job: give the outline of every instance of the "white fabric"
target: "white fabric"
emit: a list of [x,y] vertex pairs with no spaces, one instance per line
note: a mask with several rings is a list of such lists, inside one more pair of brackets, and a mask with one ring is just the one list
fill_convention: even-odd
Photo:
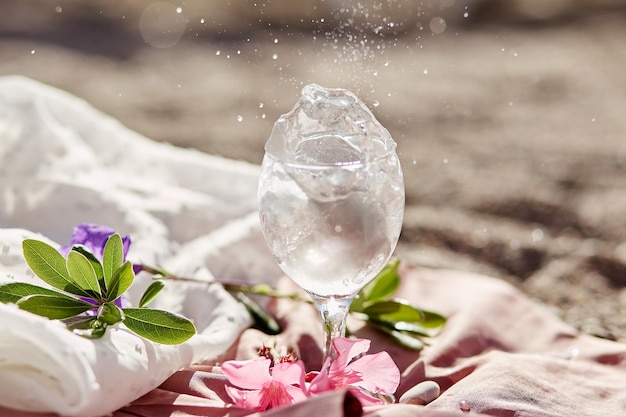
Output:
[[[214,276],[265,282],[279,276],[278,270],[268,253],[259,230],[256,212],[256,194],[258,167],[148,140],[94,109],[83,101],[63,92],[22,77],[0,77],[0,282],[16,280],[43,283],[29,271],[22,256],[21,241],[28,236],[44,240],[54,245],[69,244],[74,226],[80,223],[95,223],[109,226],[132,239],[128,260],[162,267],[177,274],[210,279]],[[200,333],[180,346],[164,346],[147,341],[121,328],[113,329],[101,340],[91,341],[72,334],[60,324],[20,310],[13,305],[0,305],[0,405],[27,411],[49,411],[68,416],[93,417],[110,413],[154,388],[178,369],[205,360],[214,359],[226,350],[249,323],[246,311],[218,285],[183,284],[167,283],[166,289],[151,306],[181,313],[194,320]],[[152,277],[140,272],[130,292],[130,302],[136,301]]]

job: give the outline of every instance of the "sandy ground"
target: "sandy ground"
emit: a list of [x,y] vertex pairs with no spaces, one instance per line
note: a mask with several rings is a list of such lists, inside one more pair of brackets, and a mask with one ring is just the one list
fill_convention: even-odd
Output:
[[224,25],[196,10],[184,9],[168,23],[168,33],[146,27],[146,15],[122,1],[116,10],[98,8],[101,2],[60,1],[57,7],[45,1],[2,1],[0,5],[0,75],[22,74],[68,91],[150,138],[254,163],[261,162],[264,143],[276,118],[294,105],[302,86],[310,82],[353,90],[365,100],[398,142],[407,186],[407,210],[398,254],[407,262],[441,268],[456,268],[494,275],[511,282],[576,327],[602,337],[626,341],[626,46],[626,15],[622,9],[562,13],[546,19],[482,8],[478,18],[463,20],[463,12],[479,10],[476,1],[441,16],[431,10],[396,34],[388,19],[382,31],[370,24],[347,28],[322,22],[319,13],[301,20],[283,10],[282,20],[265,21],[261,10],[244,18],[224,12]]

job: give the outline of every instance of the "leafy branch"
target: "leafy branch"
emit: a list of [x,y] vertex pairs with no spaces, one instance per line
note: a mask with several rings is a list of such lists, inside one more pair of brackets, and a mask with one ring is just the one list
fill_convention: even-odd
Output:
[[44,317],[63,321],[69,329],[82,336],[94,339],[103,337],[108,327],[122,322],[128,329],[142,337],[161,344],[181,344],[196,333],[193,323],[185,317],[166,311],[146,307],[164,287],[163,281],[155,281],[146,289],[137,308],[123,307],[122,296],[131,286],[135,277],[132,264],[124,259],[123,241],[118,233],[110,235],[105,244],[101,261],[83,246],[77,245],[72,247],[66,258],[53,247],[44,242],[28,239],[23,241],[23,251],[26,262],[35,274],[55,290],[23,282],[13,282],[0,285],[0,302],[17,304],[19,308]]
[[392,264],[386,265],[376,278],[366,285],[358,294],[351,306],[350,312],[373,327],[389,335],[402,346],[415,350],[421,350],[426,343],[425,339],[432,336],[446,324],[446,318],[438,313],[418,308],[405,300],[392,297],[398,289],[401,280],[398,270],[401,261],[397,260]]
[[[163,289],[165,280],[200,282],[207,285],[220,284],[240,302],[244,305],[254,320],[256,327],[268,334],[279,334],[282,330],[277,320],[249,295],[288,299],[300,302],[312,303],[311,299],[298,292],[286,293],[276,290],[269,285],[223,280],[210,281],[177,276],[162,269],[143,265],[136,265],[156,278],[142,296],[137,308],[124,307],[123,296],[133,283],[135,276],[133,265],[125,260],[127,248],[119,234],[99,226],[82,225],[78,228],[88,235],[87,246],[73,240],[74,244],[65,257],[53,247],[43,242],[29,239],[23,241],[24,256],[32,271],[53,289],[22,282],[13,282],[0,285],[0,302],[17,304],[19,308],[42,316],[63,321],[69,329],[82,336],[95,339],[103,337],[108,327],[122,323],[131,331],[150,340],[165,344],[180,344],[196,333],[193,323],[184,317],[165,311],[146,307]],[[349,311],[352,315],[388,335],[407,348],[421,350],[431,336],[445,324],[446,319],[440,314],[415,307],[405,300],[393,297],[401,281],[398,271],[399,261],[386,266],[381,273],[358,293]],[[107,233],[106,238],[97,245],[99,233]],[[102,253],[100,260],[93,253]]]
[[[438,313],[422,309],[412,305],[408,301],[393,297],[399,286],[401,278],[398,272],[399,260],[392,264],[388,264],[379,274],[358,293],[350,308],[350,313],[355,317],[366,322],[367,324],[388,335],[401,345],[414,350],[421,350],[426,343],[425,339],[433,336],[446,322],[446,318]],[[232,295],[244,305],[254,320],[256,327],[268,334],[277,334],[283,331],[274,317],[248,295],[258,295],[276,298],[288,299],[312,304],[312,300],[298,292],[284,293],[276,290],[266,284],[253,284],[223,280],[209,281],[177,276],[159,268],[143,266],[143,270],[156,276],[160,279],[199,282],[209,285],[220,284]]]

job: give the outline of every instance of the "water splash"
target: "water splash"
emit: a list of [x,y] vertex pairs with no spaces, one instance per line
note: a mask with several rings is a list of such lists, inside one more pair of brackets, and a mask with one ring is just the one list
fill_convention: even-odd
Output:
[[161,1],[152,3],[145,8],[142,13],[139,20],[139,30],[145,42],[154,47],[159,48],[169,48],[178,44],[186,29],[187,25],[185,17],[182,12],[182,8],[175,6],[167,2]]
[[[340,159],[342,164],[349,162],[365,162],[382,157],[395,150],[395,143],[387,130],[381,125],[363,102],[353,93],[344,89],[329,89],[313,84],[303,87],[301,98],[291,111],[281,116],[275,124],[266,146],[266,152],[274,157],[283,161],[298,163],[334,163]],[[325,152],[326,145],[329,141],[334,143],[332,155]],[[302,158],[319,158],[312,162]]]

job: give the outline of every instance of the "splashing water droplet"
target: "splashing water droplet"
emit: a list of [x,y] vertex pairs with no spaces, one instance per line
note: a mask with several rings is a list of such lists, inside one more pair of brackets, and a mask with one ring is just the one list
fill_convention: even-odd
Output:
[[459,404],[459,407],[462,412],[467,413],[471,410],[469,405],[466,401],[462,400]]
[[278,37],[277,39],[276,37],[273,42],[275,43],[273,44],[277,44],[279,41]]
[[378,100],[376,100],[372,103],[373,107],[379,107],[380,103]]
[[164,2],[156,2],[148,5],[142,12],[139,18],[139,29],[144,41],[156,48],[168,48],[177,44],[186,30],[187,23],[180,7],[176,7],[170,3]]
[[37,52],[33,49],[32,51],[31,49],[31,53],[30,51],[31,55],[32,55],[36,53]]
[[428,69],[424,69],[423,71],[424,75],[427,75],[428,73]]
[[61,8],[63,7],[57,6],[56,5],[55,10],[58,13],[62,13],[63,9]]
[[221,51],[219,50],[218,49],[215,53],[216,57],[217,56],[221,55]]
[[205,23],[205,19],[203,18],[201,18],[200,21],[201,24],[204,24]]
[[449,162],[447,158],[444,158],[443,161],[444,164],[448,164],[448,162]]
[[259,103],[259,108],[263,108],[264,107],[264,103],[262,102]]
[[237,117],[237,121],[240,122],[244,121],[243,120],[243,116],[242,115],[238,115]]
[[429,25],[430,30],[435,34],[439,34],[443,33],[446,29],[447,28],[447,24],[445,20],[441,17],[435,17],[430,20]]
[[278,59],[278,55],[277,54],[273,54],[272,57],[273,60],[277,60]]

